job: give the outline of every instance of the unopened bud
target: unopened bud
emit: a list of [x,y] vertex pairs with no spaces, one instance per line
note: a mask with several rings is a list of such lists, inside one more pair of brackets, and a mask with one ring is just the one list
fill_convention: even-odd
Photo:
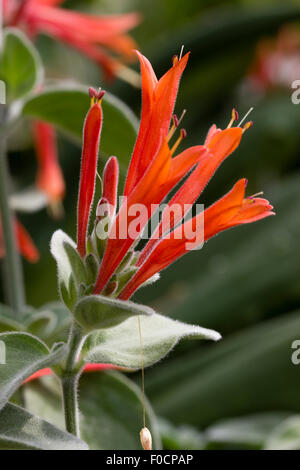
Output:
[[152,450],[152,437],[150,432],[148,428],[144,427],[140,432],[140,436],[141,444],[144,450]]
[[103,292],[103,295],[107,296],[111,296],[112,295],[117,291],[118,287],[118,281],[114,279],[115,280],[110,281],[106,287]]

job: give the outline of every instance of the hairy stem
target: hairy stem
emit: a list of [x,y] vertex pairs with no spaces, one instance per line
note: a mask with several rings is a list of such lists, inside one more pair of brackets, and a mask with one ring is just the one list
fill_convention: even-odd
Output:
[[6,105],[0,105],[0,207],[2,228],[5,250],[4,269],[5,289],[7,297],[7,301],[12,308],[19,314],[23,311],[25,303],[25,298],[23,278],[22,267],[20,257],[16,247],[16,242],[13,224],[13,215],[9,205],[9,174],[6,155],[6,148],[5,137],[3,129],[6,118]]
[[74,323],[70,332],[69,341],[69,352],[62,375],[62,386],[65,420],[66,430],[80,438],[78,401],[77,390],[80,373],[77,366],[77,363],[82,345],[83,341],[83,335],[79,326]]

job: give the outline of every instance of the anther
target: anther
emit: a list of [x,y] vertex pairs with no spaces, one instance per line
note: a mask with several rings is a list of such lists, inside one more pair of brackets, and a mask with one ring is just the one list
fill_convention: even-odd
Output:
[[174,114],[172,118],[173,120],[173,124],[175,127],[176,128],[178,127],[179,123],[179,122],[178,118],[176,114]]
[[183,139],[187,137],[187,133],[185,129],[183,129],[185,128],[181,129],[180,134],[181,134],[181,138]]
[[239,117],[238,113],[234,107],[232,110],[231,119],[227,127],[227,128],[231,128],[232,124],[236,121],[237,121]]
[[243,129],[243,133],[247,130],[252,127],[253,123],[253,121],[250,121],[248,122],[244,125],[242,129]]
[[91,106],[92,106],[96,103],[100,102],[105,94],[105,91],[100,88],[99,89],[98,91],[92,87],[90,87],[89,90],[89,95],[91,99]]
[[169,141],[171,139],[175,132],[178,127],[179,123],[179,121],[175,113],[172,117],[172,125],[167,136],[167,141]]
[[93,98],[97,98],[98,94],[98,92],[92,87],[90,87],[89,90],[89,95],[91,99]]
[[101,101],[106,92],[107,91],[101,90],[99,89],[97,98],[99,102],[100,101]]
[[179,60],[177,55],[174,55],[172,58],[172,63],[174,67],[178,62]]

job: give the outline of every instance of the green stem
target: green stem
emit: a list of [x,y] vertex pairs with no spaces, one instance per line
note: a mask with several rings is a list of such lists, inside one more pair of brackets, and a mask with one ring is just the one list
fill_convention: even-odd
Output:
[[9,206],[9,174],[6,156],[6,148],[5,137],[3,131],[3,125],[6,119],[6,105],[0,105],[0,122],[1,126],[0,137],[0,210],[1,214],[2,228],[5,250],[4,268],[5,272],[5,282],[7,297],[7,301],[12,308],[18,313],[20,313],[24,310],[25,300],[22,266],[19,254],[16,248],[16,243],[13,225],[13,217],[12,212]]
[[77,363],[82,345],[83,341],[83,335],[79,326],[74,323],[70,332],[69,341],[69,352],[62,375],[62,388],[66,430],[80,438],[78,401],[77,390],[80,373],[80,370],[78,370]]

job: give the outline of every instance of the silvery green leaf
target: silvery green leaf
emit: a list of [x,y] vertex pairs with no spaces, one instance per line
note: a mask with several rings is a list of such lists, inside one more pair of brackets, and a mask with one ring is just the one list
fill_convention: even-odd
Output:
[[[137,318],[129,318],[118,326],[105,330],[98,331],[91,334],[87,337],[83,350],[83,356],[85,361],[91,363],[110,363],[115,365],[133,369],[137,369],[141,367],[142,362],[138,320]],[[217,341],[221,338],[220,334],[215,331],[193,325],[183,323],[158,314],[154,314],[150,316],[140,316],[142,342],[143,346],[143,360],[145,367],[152,365],[167,355],[181,339],[188,338],[201,339]]]

